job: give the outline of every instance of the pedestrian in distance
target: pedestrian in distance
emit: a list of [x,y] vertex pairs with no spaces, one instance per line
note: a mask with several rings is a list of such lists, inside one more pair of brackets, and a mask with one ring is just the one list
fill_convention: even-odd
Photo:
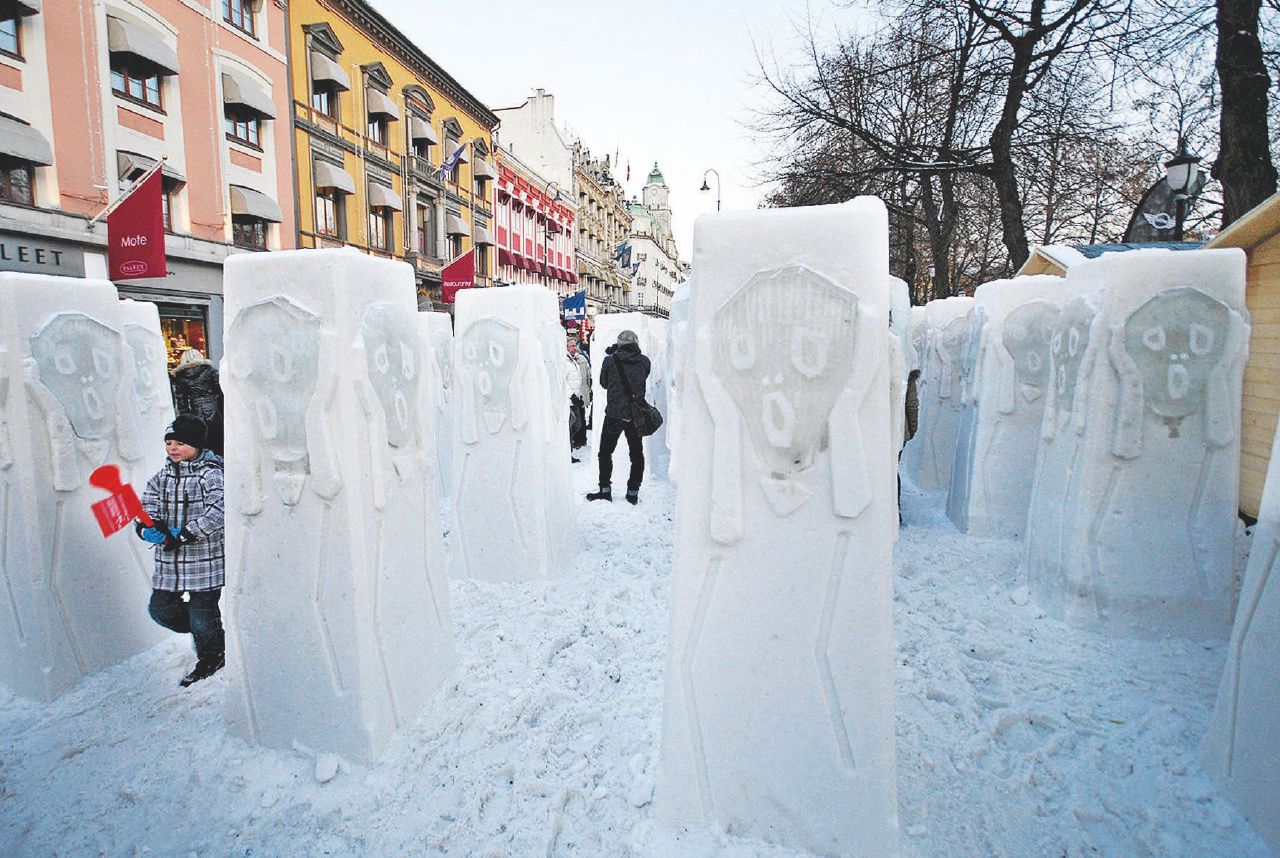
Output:
[[[566,340],[566,383],[569,399],[569,421],[571,454],[587,444],[587,410],[591,397],[591,378],[590,365],[585,356],[579,351],[576,336],[571,332]],[[579,461],[576,456],[571,456],[574,463]]]
[[632,399],[645,397],[647,379],[650,372],[650,359],[641,352],[636,333],[630,330],[622,330],[615,344],[608,347],[600,371],[600,383],[606,392],[605,418],[601,431],[598,455],[599,469],[599,490],[586,495],[587,499],[612,501],[611,489],[612,457],[620,437],[626,436],[630,463],[626,500],[633,505],[638,503],[638,492],[642,482],[644,465],[643,439],[632,423]]
[[225,663],[224,633],[219,606],[220,597],[225,581],[223,460],[206,447],[207,427],[198,417],[177,416],[164,435],[168,462],[148,481],[141,498],[142,506],[154,523],[151,528],[136,524],[137,535],[154,545],[154,566],[149,614],[157,624],[180,634],[192,634],[197,656],[196,666],[178,683],[184,688],[215,674]]
[[[915,436],[918,426],[919,402],[917,386],[921,373],[921,369],[913,369],[909,372],[904,402],[904,437],[898,453],[899,469],[903,446]],[[897,480],[899,519],[899,524],[903,525],[903,517],[901,511],[901,477],[899,473]]]
[[223,452],[222,392],[217,368],[197,348],[190,348],[183,352],[176,367],[171,372],[171,385],[176,415],[195,416],[203,421],[208,428],[207,448],[221,456]]

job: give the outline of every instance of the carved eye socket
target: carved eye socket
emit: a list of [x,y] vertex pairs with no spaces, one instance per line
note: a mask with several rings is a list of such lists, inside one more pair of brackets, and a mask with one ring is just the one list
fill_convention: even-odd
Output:
[[490,342],[488,350],[489,360],[492,365],[496,367],[500,367],[504,365],[505,361],[505,349],[501,344],[494,342]]
[[114,376],[114,370],[115,362],[110,354],[103,350],[96,348],[92,350],[92,358],[95,371],[100,378],[109,378]]
[[755,358],[755,351],[754,342],[746,334],[739,334],[731,339],[729,346],[729,357],[731,365],[738,370],[746,370],[753,366]]
[[1069,332],[1068,337],[1068,354],[1072,357],[1076,356],[1079,350],[1080,336],[1080,332],[1078,328],[1072,327]]
[[1213,330],[1205,326],[1196,323],[1192,323],[1189,330],[1190,348],[1191,352],[1198,356],[1204,356],[1212,351],[1215,340],[1215,335]]
[[77,370],[76,362],[73,355],[66,351],[60,351],[54,355],[54,364],[55,368],[60,374],[67,375],[75,374]]
[[1035,351],[1028,352],[1026,360],[1028,369],[1033,372],[1038,372],[1041,367],[1041,356]]
[[1142,333],[1142,343],[1149,349],[1157,352],[1165,350],[1167,340],[1165,331],[1163,326],[1153,326]]
[[1051,342],[1051,349],[1054,354],[1060,354],[1062,346],[1062,336],[1061,332],[1055,332],[1052,337]]
[[388,372],[389,366],[388,350],[386,345],[382,344],[375,350],[374,361],[376,367],[379,373],[384,375]]
[[272,345],[269,350],[270,369],[274,379],[281,382],[290,380],[293,374],[291,354],[279,345]]
[[416,365],[413,351],[409,346],[404,343],[400,343],[401,361],[401,370],[404,378],[408,380],[412,380],[415,374]]

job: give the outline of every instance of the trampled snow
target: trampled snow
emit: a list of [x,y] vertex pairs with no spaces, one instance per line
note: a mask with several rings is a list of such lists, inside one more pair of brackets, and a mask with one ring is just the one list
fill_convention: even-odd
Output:
[[[587,503],[580,498],[594,483],[594,462],[574,465],[581,553],[565,576],[532,583],[449,582],[458,639],[459,671],[390,744],[379,765],[366,767],[306,752],[257,749],[228,733],[221,712],[234,666],[185,692],[175,682],[193,663],[189,645],[176,638],[88,679],[47,707],[0,690],[0,850],[12,854],[283,854],[515,856],[796,856],[801,854],[707,829],[677,834],[658,828],[651,803],[660,730],[673,507],[670,489],[658,479],[646,484],[641,505]],[[900,842],[902,856],[1137,855],[1263,857],[1268,848],[1197,766],[1197,747],[1206,730],[1224,661],[1224,641],[1128,641],[1073,629],[1038,612],[1017,574],[1018,541],[960,535],[943,514],[941,493],[920,494],[904,483],[905,528],[895,550],[895,666]]]

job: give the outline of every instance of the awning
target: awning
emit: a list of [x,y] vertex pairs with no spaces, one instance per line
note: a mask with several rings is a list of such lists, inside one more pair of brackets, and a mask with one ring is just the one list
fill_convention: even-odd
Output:
[[446,219],[446,233],[449,235],[466,235],[470,234],[470,229],[464,221],[459,216],[452,214],[447,214]]
[[537,273],[541,273],[541,267],[539,262],[532,257],[523,257],[523,266],[526,270]]
[[371,181],[368,186],[368,203],[371,208],[385,208],[403,212],[403,203],[400,196],[390,187]]
[[455,140],[450,139],[445,141],[444,150],[444,157],[446,161],[453,156],[459,149],[463,150],[458,159],[458,163],[470,163],[470,158],[465,148]]
[[498,261],[500,265],[516,265],[515,260],[511,251],[505,248],[499,248],[498,253]]
[[420,140],[432,144],[438,145],[439,139],[435,131],[427,121],[417,116],[410,116],[410,134],[412,139],[416,141]]
[[329,83],[344,92],[350,89],[350,80],[346,72],[338,64],[328,57],[318,52],[312,51],[310,59],[311,77],[314,82],[322,82]]
[[572,284],[577,284],[579,281],[578,275],[572,271],[567,271],[566,273],[568,282]]
[[246,77],[234,72],[223,70],[222,75],[224,105],[231,105],[249,110],[266,119],[274,119],[276,115],[275,106],[267,92]]
[[108,15],[107,20],[108,44],[109,52],[127,54],[141,59],[158,67],[163,74],[174,75],[179,73],[178,57],[175,50],[167,46],[160,37],[136,25]]
[[39,14],[42,10],[42,0],[0,0],[0,18],[29,16]]
[[484,158],[477,158],[473,166],[473,176],[477,179],[483,178],[490,179],[497,179],[497,174],[492,165]]
[[283,216],[281,210],[275,201],[265,194],[250,188],[236,185],[229,185],[232,216],[251,217],[275,223],[283,222]]
[[492,233],[488,228],[480,227],[476,227],[474,240],[474,244],[481,246],[491,246],[495,244]]
[[526,268],[525,257],[519,251],[511,251],[512,264],[516,267],[522,269]]
[[0,115],[0,154],[36,165],[43,166],[52,165],[53,161],[51,146],[47,140],[38,130],[15,119]]
[[355,194],[355,185],[350,175],[342,168],[325,161],[315,160],[314,165],[315,187],[320,188],[330,188],[348,194]]
[[[156,159],[136,153],[124,151],[117,151],[117,157],[118,175],[121,180],[128,180],[137,172],[143,172],[151,168],[155,164]],[[185,184],[186,180],[184,176],[166,163],[161,168],[162,177],[174,183]]]
[[385,93],[373,88],[365,88],[367,112],[371,115],[378,115],[385,116],[392,120],[399,120],[401,115],[397,106]]

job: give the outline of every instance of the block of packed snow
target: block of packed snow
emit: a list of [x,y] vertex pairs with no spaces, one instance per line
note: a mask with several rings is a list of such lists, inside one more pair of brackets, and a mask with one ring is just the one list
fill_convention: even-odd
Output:
[[435,415],[434,425],[435,437],[432,443],[435,449],[437,483],[442,496],[447,498],[451,490],[452,478],[452,379],[453,343],[452,320],[447,312],[420,312],[418,317],[427,377],[427,406],[433,410]]
[[899,450],[905,442],[905,415],[904,410],[908,374],[914,361],[911,329],[912,319],[909,287],[901,278],[889,277],[891,303],[889,327],[892,334],[891,413],[893,417],[893,437],[899,440]]
[[1207,637],[1226,636],[1231,622],[1233,534],[1236,516],[1240,431],[1241,384],[1250,328],[1244,302],[1244,253],[1237,250],[1190,251],[1143,250],[1108,255],[1069,269],[1065,302],[1051,346],[1053,385],[1049,388],[1028,522],[1025,563],[1032,594],[1046,612],[1075,624],[1119,635]]
[[921,361],[922,373],[917,382],[917,393],[919,400],[918,431],[903,451],[903,471],[919,489],[947,489],[951,476],[959,419],[963,409],[961,393],[965,351],[970,325],[967,315],[973,299],[968,297],[953,297],[929,302],[926,306],[927,347]]
[[428,438],[435,413],[422,407],[424,373],[412,270],[408,265],[343,249],[246,254],[228,257],[224,270],[226,330],[223,386],[227,409],[226,523],[228,659],[231,677],[226,713],[234,729],[249,740],[270,747],[303,746],[361,761],[375,760],[396,730],[415,719],[428,695],[451,673],[455,662],[444,550]]
[[[646,479],[651,475],[667,475],[669,462],[666,417],[670,409],[668,391],[667,368],[668,322],[637,312],[598,315],[595,319],[591,350],[594,416],[590,437],[592,450],[598,452],[608,394],[600,384],[600,368],[609,348],[614,346],[621,331],[630,330],[636,333],[642,354],[650,360],[651,367],[644,394],[646,400],[664,414],[664,424],[657,432],[643,439],[645,462],[644,474]],[[626,438],[621,437],[613,455],[613,481],[620,485],[625,483],[630,466]]]
[[1275,763],[1280,757],[1280,573],[1276,573],[1280,555],[1280,433],[1275,434],[1258,520],[1254,529],[1248,562],[1212,719],[1199,751],[1202,767],[1269,844],[1273,852],[1280,853],[1280,772]]
[[949,517],[961,530],[978,535],[1024,536],[1045,403],[1050,379],[1050,346],[1057,327],[1065,281],[1060,277],[1041,275],[989,282],[978,287],[970,313],[970,330],[962,364],[964,410],[959,421],[953,473],[948,491],[947,508]]
[[682,396],[681,456],[659,798],[664,818],[677,824],[712,823],[728,831],[822,854],[893,854],[897,842],[892,666],[892,544],[896,528],[893,466],[897,445],[890,435],[887,228],[886,210],[877,199],[862,198],[837,206],[707,215],[697,221],[693,262],[698,284],[689,322],[694,331],[693,383]]
[[531,285],[492,289],[465,290],[459,293],[455,315],[454,373],[453,536],[451,540],[451,575],[496,580],[543,578],[567,562],[576,551],[575,510],[569,472],[568,401],[565,389],[565,339],[554,294],[544,287]]
[[[117,292],[110,282],[20,273],[0,273],[0,583],[0,681],[20,695],[48,702],[87,675],[121,661],[157,643],[167,634],[147,617],[152,562],[148,552],[138,551],[132,526],[104,539],[90,507],[108,496],[87,484],[88,475],[101,464],[115,464],[136,483],[143,464],[156,461],[155,450],[163,451],[163,431],[144,438],[139,431],[135,356],[128,345]],[[160,382],[167,398],[167,382],[148,372],[146,382]]]
[[686,383],[688,358],[692,350],[688,323],[693,281],[691,277],[677,285],[672,300],[670,311],[667,354],[665,359],[668,409],[664,413],[664,431],[668,452],[668,477],[673,486],[678,479],[679,456],[678,439],[680,430],[681,400]]
[[917,370],[921,369],[926,355],[928,331],[926,306],[911,306],[911,348],[909,370]]

